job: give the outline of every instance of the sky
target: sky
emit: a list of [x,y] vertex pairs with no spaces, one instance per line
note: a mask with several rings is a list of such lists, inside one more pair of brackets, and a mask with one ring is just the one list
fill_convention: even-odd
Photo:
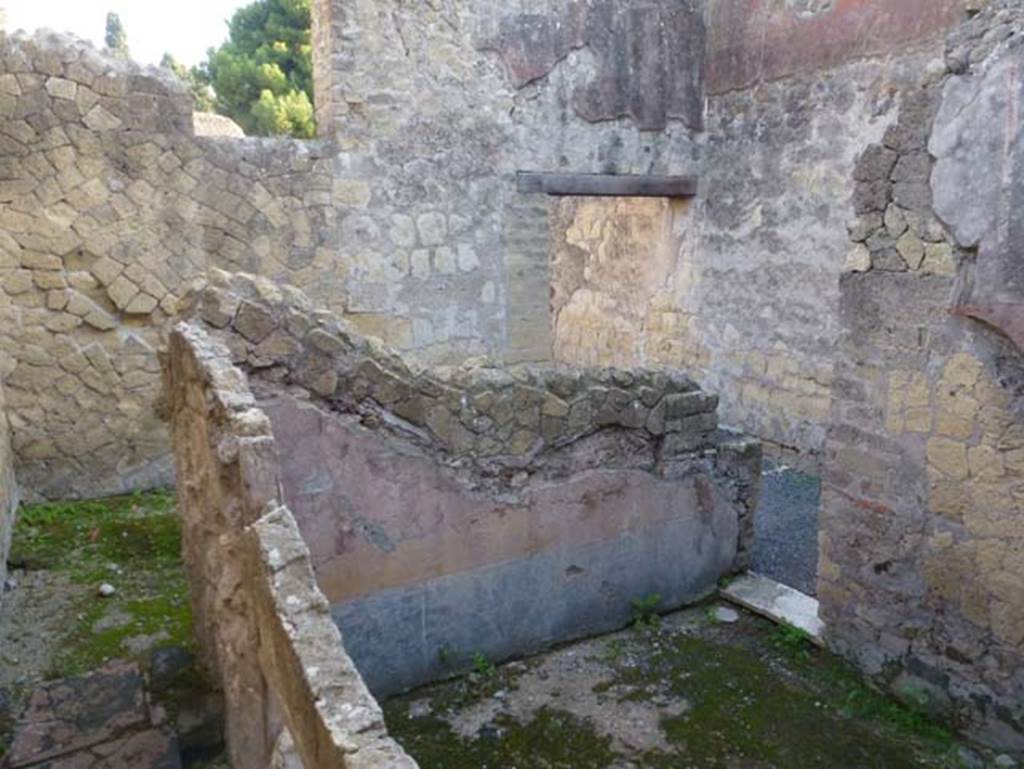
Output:
[[132,58],[143,63],[157,64],[165,52],[169,52],[179,61],[187,65],[193,65],[204,59],[207,49],[219,45],[227,36],[226,21],[237,8],[247,4],[246,0],[99,0],[0,0],[0,8],[6,9],[7,30],[25,29],[30,31],[42,27],[68,32],[92,41],[99,47],[103,47],[106,14],[109,10],[118,13],[126,32]]

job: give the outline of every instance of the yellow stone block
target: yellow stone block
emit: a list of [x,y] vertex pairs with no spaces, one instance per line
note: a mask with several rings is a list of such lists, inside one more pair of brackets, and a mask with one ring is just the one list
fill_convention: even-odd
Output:
[[958,353],[953,356],[947,364],[943,373],[942,382],[943,386],[952,386],[973,387],[978,380],[983,370],[982,364],[971,355],[964,353]]
[[976,541],[976,559],[979,571],[983,573],[995,572],[1004,568],[1008,547],[1003,541],[992,539],[981,539]]
[[984,573],[984,580],[993,597],[1015,608],[1018,613],[1024,613],[1024,577],[1005,571],[1000,570]]
[[948,480],[936,480],[931,483],[929,498],[929,507],[934,513],[956,521],[962,520],[971,498],[969,493],[962,483]]
[[935,429],[938,435],[954,439],[963,440],[967,440],[974,434],[975,426],[973,421],[956,415],[948,411],[940,410],[937,415],[936,420]]
[[1007,451],[1012,451],[1020,449],[1024,449],[1024,424],[1018,423],[1014,423],[1000,438],[996,445],[1002,450]]
[[993,601],[991,607],[991,626],[995,635],[1013,645],[1021,645],[1024,641],[1024,612],[1019,605],[1014,605],[999,601]]
[[931,431],[932,425],[932,420],[931,409],[927,407],[921,407],[908,409],[905,414],[905,430],[908,432],[927,433]]
[[1012,414],[1000,407],[987,404],[981,410],[978,418],[978,422],[985,435],[988,442],[996,443],[1014,424],[1015,420]]
[[1006,489],[996,484],[989,484],[983,489],[972,489],[972,505],[965,510],[964,523],[971,535],[976,538],[990,538],[1008,540],[1019,536],[1020,529],[1017,510],[1010,495],[1006,493]]
[[1024,475],[1024,449],[1014,449],[1003,454],[1004,467],[1007,473],[1015,475]]
[[987,376],[982,376],[975,385],[973,391],[974,396],[981,402],[992,408],[1001,409],[1009,409],[1012,399],[1010,394],[1001,386],[997,383],[993,381]]
[[929,440],[927,446],[927,457],[929,465],[949,478],[956,480],[965,480],[969,474],[969,469],[967,459],[967,448],[964,444],[944,438],[938,437]]
[[1002,455],[995,449],[990,446],[983,445],[968,449],[968,462],[971,476],[980,479],[996,479],[1004,476],[1004,469]]
[[1014,543],[998,542],[1003,557],[1002,564],[1006,570],[1019,575],[1024,575],[1024,540],[1019,540]]
[[990,627],[990,598],[983,586],[968,582],[962,586],[961,608],[968,619],[983,628]]

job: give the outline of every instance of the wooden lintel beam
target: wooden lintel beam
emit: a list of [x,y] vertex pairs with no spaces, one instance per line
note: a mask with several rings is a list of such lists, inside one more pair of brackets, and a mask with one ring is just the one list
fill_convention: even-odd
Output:
[[677,176],[590,174],[581,174],[517,172],[517,190],[521,193],[540,193],[555,196],[661,197],[672,198],[693,197],[697,194],[698,181],[697,177]]

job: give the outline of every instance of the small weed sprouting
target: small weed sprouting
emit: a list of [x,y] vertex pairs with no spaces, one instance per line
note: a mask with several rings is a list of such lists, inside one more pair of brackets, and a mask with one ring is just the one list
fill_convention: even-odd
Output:
[[631,604],[633,612],[633,622],[635,627],[642,629],[652,629],[658,627],[660,623],[660,617],[657,610],[661,602],[661,595],[657,593],[653,593],[641,597],[632,599]]
[[448,645],[444,643],[438,650],[437,655],[439,664],[446,666],[454,662],[456,655]]
[[811,643],[809,635],[803,630],[783,621],[774,628],[769,638],[769,642],[773,648],[792,657],[805,658],[810,655]]
[[497,673],[496,666],[482,652],[476,651],[473,655],[473,672],[483,678],[491,678]]
[[620,639],[614,639],[607,644],[605,652],[605,660],[610,663],[616,663],[625,655],[626,647],[624,640]]

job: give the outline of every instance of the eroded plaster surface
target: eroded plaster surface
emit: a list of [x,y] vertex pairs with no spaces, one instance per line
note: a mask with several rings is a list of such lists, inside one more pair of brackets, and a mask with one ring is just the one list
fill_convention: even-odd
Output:
[[[1019,38],[1009,38],[978,65],[947,80],[928,149],[937,161],[932,179],[936,212],[948,226],[960,247],[977,252],[963,270],[954,301],[954,312],[976,318],[999,329],[1024,351],[1024,262],[1020,257],[1024,234],[1018,213],[1024,192],[1021,168],[1024,137],[1020,114],[1024,82],[1020,73],[1024,58]],[[1004,28],[1010,31],[1013,17],[1003,19]],[[1021,11],[1015,10],[1016,22],[1020,25]]]
[[[747,564],[760,474],[760,449],[754,441],[717,432],[716,400],[681,373],[655,369],[578,369],[567,367],[476,367],[420,369],[357,335],[348,323],[314,308],[294,290],[283,290],[264,280],[213,273],[210,286],[188,300],[189,314],[215,330],[244,371],[273,430],[284,497],[309,545],[313,566],[358,666],[375,692],[393,692],[432,679],[466,655],[446,655],[445,649],[475,650],[496,659],[526,653],[564,639],[615,628],[629,620],[635,597],[658,594],[662,608],[676,607],[713,591],[719,578]],[[185,477],[210,474],[201,466],[193,466]]]

